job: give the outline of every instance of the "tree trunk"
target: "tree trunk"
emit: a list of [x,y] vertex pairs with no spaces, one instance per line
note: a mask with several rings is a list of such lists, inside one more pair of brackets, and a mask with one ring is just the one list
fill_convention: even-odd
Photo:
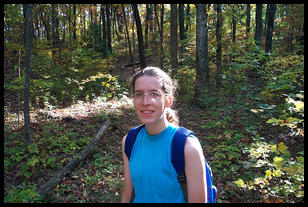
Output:
[[25,20],[24,19],[25,25],[25,73],[25,77],[24,98],[24,124],[25,140],[28,145],[32,144],[31,136],[30,123],[29,101],[30,97],[30,81],[31,61],[30,59],[32,46],[33,30],[33,23],[32,18],[33,4],[23,4],[23,9]]
[[190,28],[191,27],[190,16],[190,6],[191,5],[187,4],[186,13],[186,28],[185,29],[187,33],[188,30],[188,26]]
[[160,60],[161,64],[161,69],[163,69],[164,52],[163,49],[163,35],[164,19],[164,4],[162,4],[161,7],[161,19],[160,23],[161,22],[160,36],[160,40],[161,56]]
[[84,7],[83,18],[83,32],[84,30],[83,35],[83,39],[85,42],[86,38],[86,32],[87,34],[86,27],[86,12]]
[[112,50],[111,37],[111,27],[110,12],[110,5],[108,4],[106,4],[106,12],[107,28],[107,44],[109,52],[112,54]]
[[179,4],[179,29],[180,33],[181,49],[181,57],[184,52],[185,54],[185,45],[184,41],[186,38],[185,34],[184,21],[184,4]]
[[248,37],[250,30],[250,16],[251,18],[250,13],[250,4],[245,4],[247,5],[246,16],[246,34]]
[[71,9],[71,6],[72,5],[68,4],[68,21],[69,25],[68,29],[69,37],[69,50],[71,54],[72,48],[72,35],[71,20],[71,11],[70,13]]
[[269,8],[270,10],[269,4],[267,4],[265,17],[264,26],[263,31],[262,29],[263,33],[262,35],[266,37],[267,27],[268,20]]
[[172,73],[175,74],[176,71],[178,67],[177,46],[178,48],[177,37],[178,33],[177,32],[177,4],[171,4],[171,14],[170,31],[170,36],[171,60]]
[[112,122],[108,119],[103,125],[100,129],[96,136],[94,137],[88,145],[86,149],[74,156],[74,158],[60,171],[37,190],[37,193],[41,195],[43,198],[46,194],[46,193],[53,189],[63,180],[64,176],[71,172],[72,172],[73,169],[91,153],[97,144],[103,134],[111,123]]
[[48,42],[50,41],[49,26],[50,22],[49,24],[49,15],[46,15],[46,12],[43,10],[42,9],[41,16],[42,20],[45,28],[44,31],[46,35],[47,40]]
[[[132,28],[132,36],[133,50],[133,57],[135,57],[136,52],[136,48],[135,33],[135,28],[134,30],[135,26],[135,22],[136,21],[132,20],[132,25],[133,23]],[[134,68],[133,68],[133,73],[135,73],[134,69],[135,70]]]
[[196,4],[196,74],[195,95],[195,99],[199,97],[202,93],[206,93],[208,91],[209,87],[209,75],[208,54],[208,33],[207,29],[206,8],[206,4]]
[[256,45],[262,46],[261,45],[262,29],[262,11],[263,5],[261,4],[256,4],[256,26],[255,37],[255,41]]
[[163,61],[164,57],[163,44],[163,26],[164,10],[164,4],[161,4],[160,23],[159,20],[157,12],[157,6],[158,5],[154,4],[154,11],[157,23],[160,36],[160,66],[162,70],[163,68]]
[[132,4],[133,12],[135,19],[137,30],[138,43],[139,53],[140,60],[141,64],[141,68],[145,68],[146,66],[146,64],[144,52],[143,40],[142,29],[139,13],[137,6],[137,4]]
[[148,30],[149,24],[149,18],[150,20],[149,16],[150,12],[149,14],[149,4],[146,4],[146,12],[145,27],[144,36],[145,40],[144,44],[144,48],[148,48],[148,32],[149,28]]
[[236,22],[237,24],[236,17],[236,11],[237,13],[235,6],[237,5],[232,5],[232,42],[234,43],[236,40]]
[[221,62],[222,46],[221,37],[222,19],[222,6],[221,4],[217,4],[217,15],[216,32],[217,47],[216,56],[216,65],[217,69],[216,78],[216,86],[217,88],[220,87],[221,83],[221,75],[222,69]]
[[103,36],[102,43],[102,54],[104,58],[107,56],[107,39],[106,24],[105,11],[105,7],[104,9],[103,5],[101,5],[101,9],[102,23]]
[[73,4],[73,39],[76,40],[77,39],[76,30],[76,6],[77,5]]
[[[65,17],[63,13],[63,17],[63,21],[62,19],[63,23],[63,28],[64,28],[66,28],[64,29],[63,30],[62,40],[62,44],[65,45],[66,45],[66,29],[67,28],[66,25],[66,18],[68,22],[70,22],[69,15],[69,8],[66,8],[66,12]],[[66,5],[63,6],[66,7]]]
[[55,52],[56,45],[56,41],[55,26],[55,15],[56,17],[55,10],[55,4],[51,4],[52,18],[51,24],[52,28],[52,58],[54,62],[55,59],[56,50]]
[[268,4],[269,8],[268,12],[269,12],[267,16],[268,16],[267,28],[266,39],[266,45],[265,52],[267,53],[271,53],[272,49],[272,39],[274,27],[274,23],[276,8],[276,4]]
[[125,5],[121,4],[122,5],[122,9],[124,20],[126,33],[128,45],[129,47],[130,60],[132,64],[133,63],[134,65],[134,58],[132,52],[130,40],[128,28],[126,20],[126,18],[124,6]]

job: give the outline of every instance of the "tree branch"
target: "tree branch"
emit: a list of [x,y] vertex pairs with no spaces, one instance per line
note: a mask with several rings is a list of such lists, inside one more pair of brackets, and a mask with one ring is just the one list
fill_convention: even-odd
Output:
[[111,123],[112,122],[108,119],[102,126],[97,134],[91,141],[88,145],[86,149],[74,156],[73,160],[67,164],[64,168],[38,189],[37,192],[39,194],[43,197],[47,194],[46,193],[53,189],[63,180],[64,176],[72,171],[81,161],[85,159],[88,154],[93,150],[100,139],[102,135],[106,130],[107,128]]

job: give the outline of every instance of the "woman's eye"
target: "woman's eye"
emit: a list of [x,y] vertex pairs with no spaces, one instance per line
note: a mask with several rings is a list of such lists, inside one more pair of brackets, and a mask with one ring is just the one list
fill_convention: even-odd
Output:
[[141,97],[142,95],[142,93],[135,93],[134,96],[137,97]]
[[151,92],[150,95],[151,97],[155,98],[159,97],[160,94],[156,92]]

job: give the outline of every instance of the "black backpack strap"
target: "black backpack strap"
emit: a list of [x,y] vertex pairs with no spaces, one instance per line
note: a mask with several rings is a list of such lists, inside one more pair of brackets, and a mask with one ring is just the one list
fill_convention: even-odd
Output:
[[185,172],[185,162],[184,149],[187,137],[192,134],[194,134],[193,132],[183,127],[180,127],[176,132],[173,139],[172,144],[172,163],[178,175],[178,180],[181,186],[184,196],[185,201],[188,202],[188,196],[186,179]]

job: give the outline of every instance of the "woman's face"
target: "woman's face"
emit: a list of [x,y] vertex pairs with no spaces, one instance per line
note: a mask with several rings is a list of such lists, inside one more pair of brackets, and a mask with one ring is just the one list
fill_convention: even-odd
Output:
[[157,124],[163,124],[166,120],[165,108],[171,106],[172,102],[172,98],[164,93],[161,85],[157,77],[147,76],[142,76],[137,78],[135,82],[134,97],[134,105],[136,114],[138,118],[142,123],[146,125]]

